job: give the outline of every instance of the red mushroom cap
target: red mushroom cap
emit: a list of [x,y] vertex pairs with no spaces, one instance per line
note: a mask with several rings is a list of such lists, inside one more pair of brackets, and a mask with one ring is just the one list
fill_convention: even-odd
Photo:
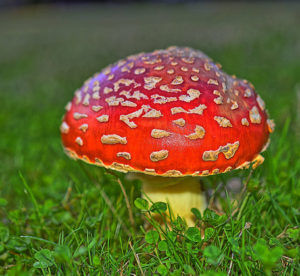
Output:
[[257,158],[267,143],[269,135],[273,127],[272,121],[267,119],[264,102],[255,92],[253,86],[247,81],[238,79],[234,76],[229,76],[220,69],[220,65],[216,64],[202,52],[187,48],[171,47],[165,50],[158,50],[151,53],[143,53],[129,57],[110,66],[86,81],[82,88],[76,91],[73,101],[67,105],[61,129],[62,140],[66,151],[71,157],[81,159],[90,163],[125,172],[134,171],[155,175],[170,176],[197,175],[206,175],[226,172],[232,169],[246,167]]

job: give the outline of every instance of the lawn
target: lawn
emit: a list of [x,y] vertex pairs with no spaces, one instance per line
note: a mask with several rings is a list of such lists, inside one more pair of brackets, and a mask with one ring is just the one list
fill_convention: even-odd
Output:
[[[0,274],[9,275],[149,275],[153,274],[170,275],[300,275],[299,258],[300,158],[300,4],[264,4],[141,5],[55,6],[30,6],[0,11],[0,242]],[[194,210],[198,217],[195,227],[187,228],[179,217],[168,228],[160,227],[149,216],[156,210],[143,205],[136,198],[140,197],[140,182],[127,180],[122,173],[112,173],[69,159],[62,150],[59,129],[65,105],[86,79],[107,65],[131,54],[166,47],[172,45],[189,46],[203,51],[222,64],[225,71],[250,80],[266,103],[270,116],[276,121],[276,131],[272,134],[270,148],[264,153],[265,161],[257,170],[244,170],[203,178],[204,186],[215,196],[215,202],[223,208],[221,213],[209,208],[201,216]],[[125,188],[130,208],[126,204],[118,179]],[[238,183],[243,191],[235,192],[230,188],[232,183]],[[153,225],[151,229],[144,228],[145,217]],[[133,213],[134,225],[129,218],[129,212]],[[206,231],[201,235],[198,225]]]

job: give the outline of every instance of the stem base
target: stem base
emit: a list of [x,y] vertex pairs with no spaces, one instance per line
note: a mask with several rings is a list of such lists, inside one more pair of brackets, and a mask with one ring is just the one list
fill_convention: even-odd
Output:
[[201,188],[201,184],[199,178],[193,177],[189,177],[173,178],[142,175],[136,175],[135,179],[136,178],[140,179],[143,183],[143,192],[154,202],[162,201],[168,203],[171,209],[171,214],[175,219],[178,215],[185,220],[188,226],[194,226],[194,216],[190,209],[197,208],[202,214],[207,205],[205,196],[203,193]]

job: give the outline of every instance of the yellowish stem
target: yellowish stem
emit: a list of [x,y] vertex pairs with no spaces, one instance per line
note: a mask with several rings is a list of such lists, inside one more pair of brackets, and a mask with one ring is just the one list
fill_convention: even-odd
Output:
[[207,205],[206,200],[201,188],[201,186],[199,178],[193,177],[182,177],[178,178],[166,177],[151,176],[139,174],[135,174],[132,178],[140,179],[143,183],[143,192],[154,202],[162,201],[163,202],[167,202],[171,208],[172,213],[175,219],[178,215],[185,220],[188,226],[193,226],[195,222],[194,220],[194,216],[191,211],[192,208],[198,208],[202,214]]

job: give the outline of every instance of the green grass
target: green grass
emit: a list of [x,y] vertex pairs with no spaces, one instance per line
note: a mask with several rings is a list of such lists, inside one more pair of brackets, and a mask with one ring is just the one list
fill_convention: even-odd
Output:
[[[214,6],[206,4],[178,6],[78,6],[74,8],[52,7],[30,7],[0,12],[0,275],[93,275],[146,274],[157,273],[175,275],[187,274],[196,275],[225,275],[229,272],[233,275],[300,275],[299,267],[300,139],[300,66],[299,5],[242,4]],[[206,189],[216,190],[215,197],[225,213],[220,216],[208,208],[202,216],[198,215],[197,225],[206,228],[204,238],[196,227],[187,229],[181,219],[174,220],[170,228],[162,228],[146,215],[165,210],[166,206],[149,207],[141,200],[134,202],[140,195],[140,182],[125,180],[121,173],[114,176],[101,169],[68,159],[61,147],[59,127],[65,104],[72,98],[73,92],[88,77],[108,64],[132,53],[175,45],[185,45],[200,49],[222,64],[225,71],[250,80],[265,101],[271,117],[275,119],[276,128],[265,156],[265,163],[252,173],[248,170],[203,178]],[[130,222],[124,196],[117,181],[117,176],[122,181],[133,213],[134,227]],[[246,192],[235,194],[227,187],[233,180],[243,182]],[[148,218],[153,230],[144,229],[143,222]]]

